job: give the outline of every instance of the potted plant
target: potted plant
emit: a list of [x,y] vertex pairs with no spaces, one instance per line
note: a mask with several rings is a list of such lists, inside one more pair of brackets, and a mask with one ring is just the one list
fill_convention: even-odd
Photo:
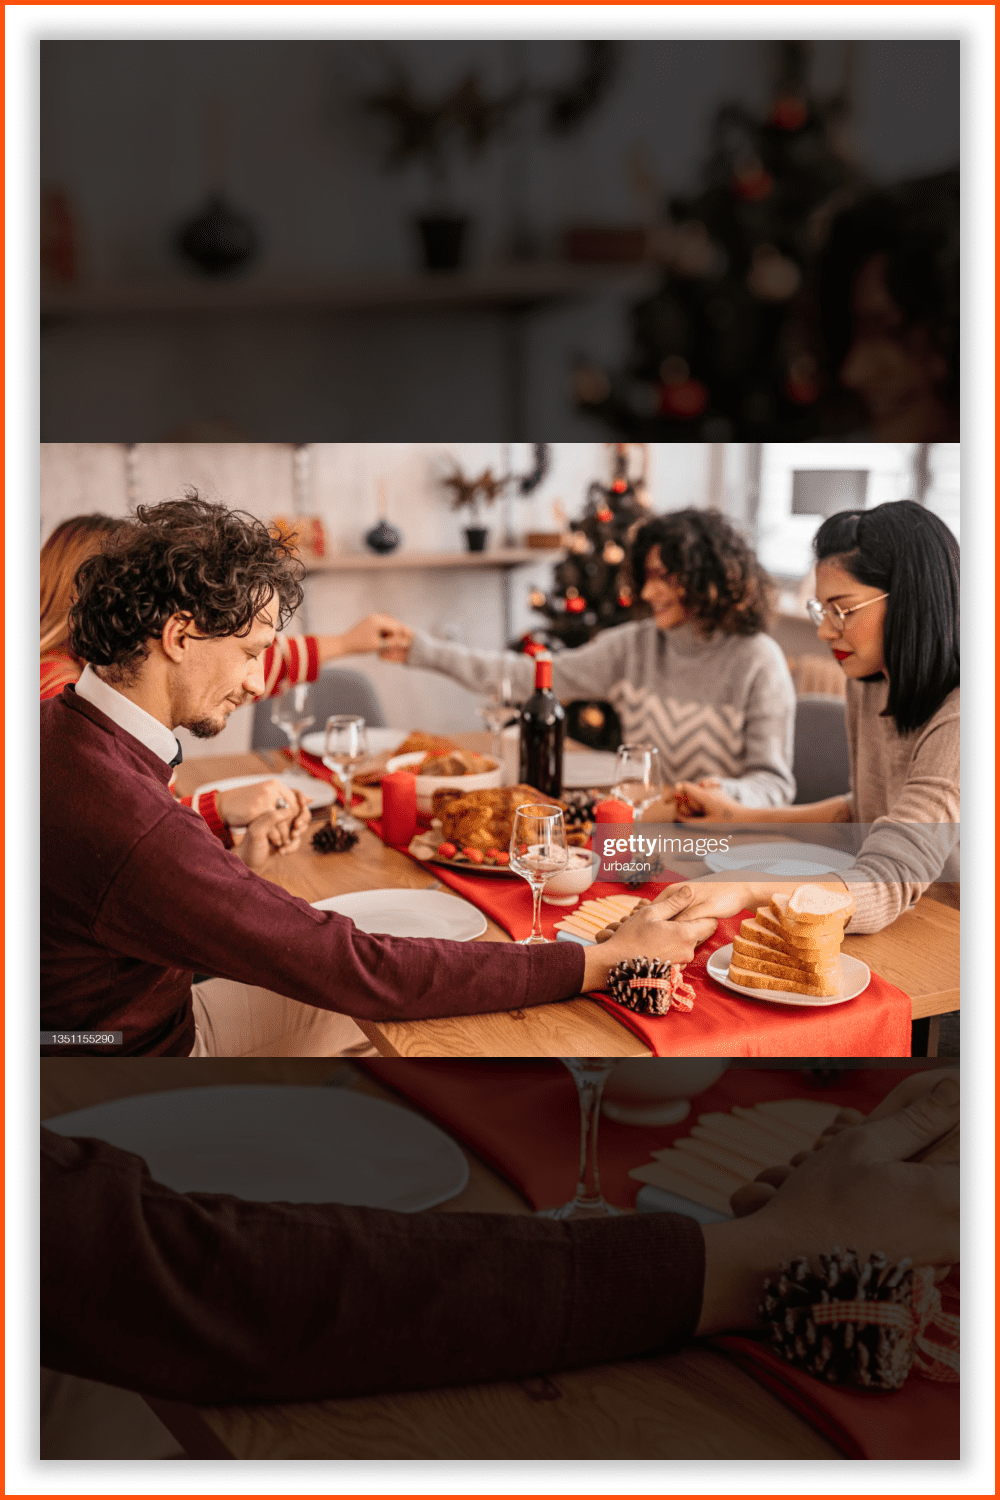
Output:
[[468,510],[470,523],[464,530],[468,550],[475,552],[486,551],[490,530],[483,523],[483,508],[493,504],[509,483],[510,476],[496,477],[491,468],[486,468],[478,477],[470,478],[465,475],[459,465],[452,459],[452,471],[443,478],[443,485],[451,494],[451,506],[453,510]]

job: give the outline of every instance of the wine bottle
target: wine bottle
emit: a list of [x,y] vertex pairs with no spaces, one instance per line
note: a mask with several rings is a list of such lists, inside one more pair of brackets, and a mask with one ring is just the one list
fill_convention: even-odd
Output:
[[551,689],[552,673],[551,653],[543,652],[535,657],[535,682],[534,693],[523,706],[520,717],[520,781],[546,796],[560,798],[562,789],[563,749],[566,714]]

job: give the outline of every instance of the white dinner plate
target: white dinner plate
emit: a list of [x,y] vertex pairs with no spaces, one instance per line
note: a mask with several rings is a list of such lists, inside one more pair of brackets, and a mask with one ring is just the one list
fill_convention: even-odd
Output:
[[468,1164],[457,1144],[424,1117],[397,1105],[341,1089],[276,1085],[237,1085],[168,1091],[122,1098],[44,1121],[45,1127],[67,1136],[95,1137],[144,1158],[155,1180],[179,1192],[227,1193],[251,1201],[324,1202],[412,1211],[428,1208],[456,1196],[468,1181]]
[[824,874],[840,872],[854,867],[856,856],[843,850],[826,848],[820,845],[803,843],[790,839],[734,847],[727,852],[710,853],[704,857],[705,862],[713,872],[724,872],[752,868],[766,874],[808,880]]
[[335,911],[352,919],[357,927],[368,933],[398,937],[427,938],[461,941],[473,940],[487,930],[486,917],[472,905],[456,896],[439,891],[392,888],[349,893],[311,903],[316,909]]
[[826,1007],[843,1003],[860,995],[867,987],[871,978],[870,969],[864,962],[852,956],[841,953],[842,983],[841,992],[835,996],[815,996],[776,990],[750,988],[729,980],[728,973],[734,946],[729,944],[716,950],[708,959],[707,972],[712,979],[749,998],[787,1005],[817,1007]]
[[[373,756],[393,750],[407,737],[409,731],[390,727],[368,727],[366,731],[369,753]],[[302,747],[307,753],[321,759],[325,749],[325,731],[319,730],[305,734],[301,741]]]
[[331,805],[334,800],[334,791],[332,785],[300,772],[287,772],[282,771],[236,777],[210,782],[199,787],[194,794],[194,798],[213,790],[222,792],[252,785],[259,782],[277,779],[290,789],[300,791],[307,799],[311,808],[320,808]]

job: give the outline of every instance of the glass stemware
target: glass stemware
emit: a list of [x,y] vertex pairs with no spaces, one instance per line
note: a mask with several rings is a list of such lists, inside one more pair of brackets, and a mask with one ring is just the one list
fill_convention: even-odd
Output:
[[646,809],[663,796],[663,777],[662,762],[658,748],[647,743],[621,745],[618,750],[611,796],[632,806],[635,820],[640,820]]
[[478,712],[491,736],[491,754],[498,764],[502,764],[502,735],[504,730],[519,719],[521,705],[513,701],[511,695],[511,680],[503,677],[499,693],[495,692],[488,702],[479,706]]
[[579,1098],[581,1122],[579,1178],[574,1198],[561,1207],[542,1211],[542,1216],[560,1220],[570,1219],[615,1216],[621,1212],[606,1202],[601,1191],[597,1159],[598,1130],[601,1110],[601,1098],[606,1081],[618,1059],[576,1057],[560,1059],[574,1078]]
[[338,825],[350,831],[357,831],[364,826],[351,814],[352,784],[355,767],[368,756],[366,722],[363,717],[351,715],[335,715],[328,718],[326,724],[323,763],[337,774],[343,788],[344,802],[344,813],[337,818]]
[[510,841],[510,867],[528,881],[533,895],[533,918],[531,934],[520,942],[524,944],[545,943],[551,941],[542,935],[540,918],[542,891],[547,881],[564,869],[568,861],[566,833],[561,809],[548,805],[525,804],[516,810]]
[[283,692],[272,702],[271,721],[284,732],[288,739],[290,751],[294,762],[301,766],[301,736],[315,721],[314,715],[308,712],[309,684],[299,684]]

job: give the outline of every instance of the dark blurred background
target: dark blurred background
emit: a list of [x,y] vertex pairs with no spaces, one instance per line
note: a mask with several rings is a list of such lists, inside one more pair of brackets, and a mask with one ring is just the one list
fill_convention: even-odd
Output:
[[451,440],[640,438],[654,441],[955,440],[959,437],[958,346],[959,43],[952,41],[500,41],[44,42],[41,48],[42,276],[41,430],[46,441]]

